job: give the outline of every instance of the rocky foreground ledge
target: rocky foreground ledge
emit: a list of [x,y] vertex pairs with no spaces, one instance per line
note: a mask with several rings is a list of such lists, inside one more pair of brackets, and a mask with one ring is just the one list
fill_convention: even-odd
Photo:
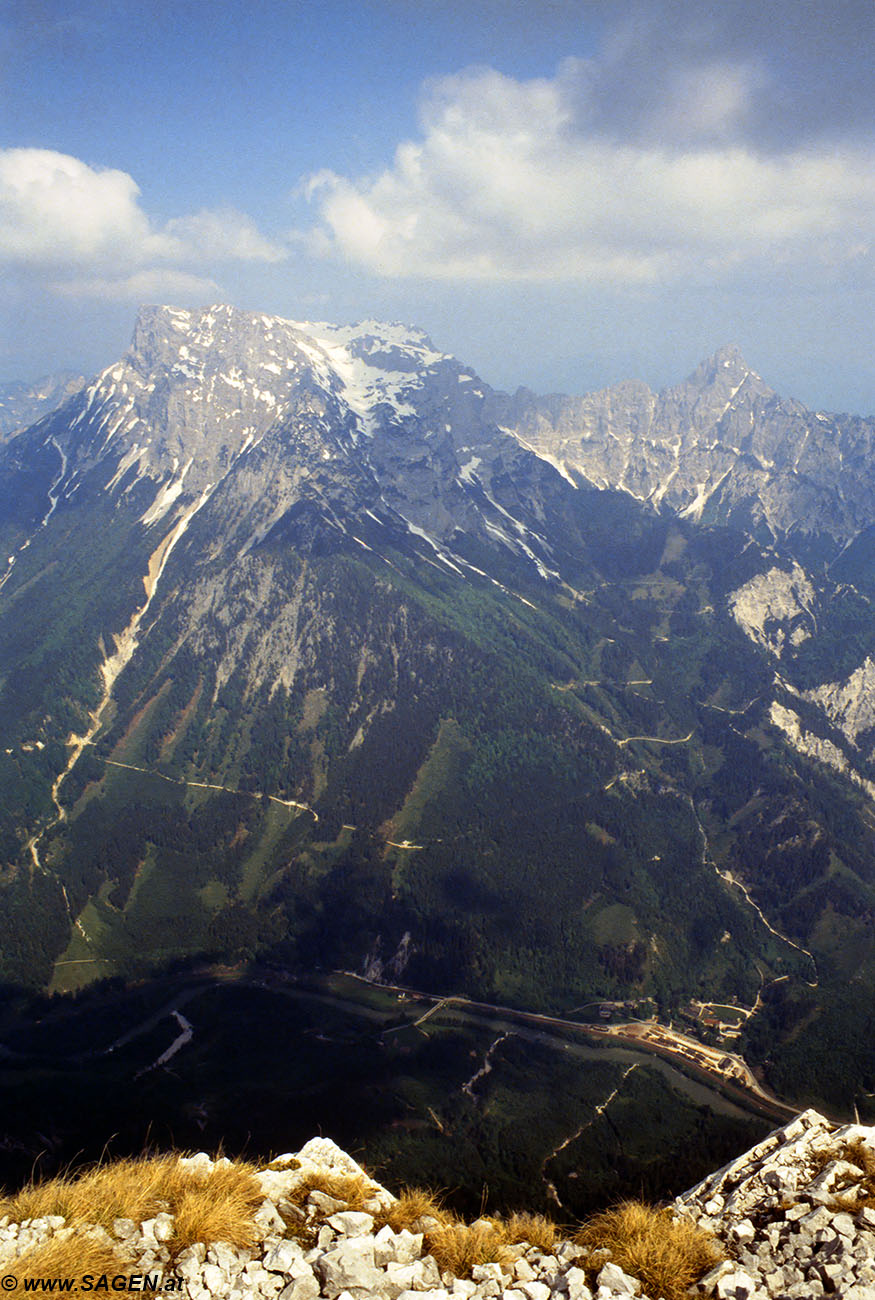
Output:
[[[402,1203],[328,1139],[313,1139],[298,1153],[281,1157],[246,1177],[254,1180],[246,1246],[215,1238],[182,1245],[182,1202],[176,1216],[165,1209],[142,1221],[117,1215],[107,1227],[55,1213],[29,1218],[0,1217],[0,1270],[4,1290],[113,1290],[174,1292],[194,1300],[517,1300],[616,1300],[630,1296],[659,1300],[662,1293],[646,1287],[647,1264],[635,1270],[627,1253],[620,1259],[584,1238],[506,1244],[490,1259],[459,1261],[455,1272],[436,1258],[439,1222],[426,1208],[404,1228],[386,1222]],[[687,1294],[737,1300],[805,1300],[824,1295],[846,1300],[875,1300],[875,1129],[856,1125],[837,1128],[814,1111],[807,1111],[676,1200],[670,1212],[678,1222],[693,1223],[713,1234],[715,1260]],[[205,1184],[232,1164],[203,1154],[178,1159],[183,1175]],[[486,1219],[456,1229],[467,1240],[489,1244],[494,1225]],[[76,1286],[27,1285],[25,1279],[48,1278],[53,1267],[58,1278],[72,1278]],[[76,1259],[94,1259],[93,1251],[104,1252],[90,1273]],[[665,1295],[680,1293],[666,1284]]]
[[808,1110],[676,1200],[675,1211],[693,1218],[698,1225],[715,1233],[728,1258],[704,1277],[698,1287],[702,1293],[748,1300],[803,1300],[828,1294],[844,1300],[875,1300],[875,1128],[853,1124],[837,1128],[815,1111]]

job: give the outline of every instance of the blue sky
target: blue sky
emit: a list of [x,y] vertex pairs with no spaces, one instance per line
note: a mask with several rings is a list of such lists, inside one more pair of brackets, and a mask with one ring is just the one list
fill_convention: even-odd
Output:
[[352,320],[372,315],[418,323],[496,386],[581,391],[634,376],[659,386],[677,380],[723,343],[734,342],[777,391],[815,407],[875,413],[873,234],[875,207],[875,97],[871,96],[875,8],[870,0],[725,0],[468,0],[4,0],[0,22],[0,382],[64,367],[97,370],[124,351],[139,302],[193,305],[221,300],[298,319]]

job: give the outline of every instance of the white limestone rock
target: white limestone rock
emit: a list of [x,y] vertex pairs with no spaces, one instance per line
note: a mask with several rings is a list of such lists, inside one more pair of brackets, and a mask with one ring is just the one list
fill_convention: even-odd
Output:
[[301,1245],[298,1241],[292,1239],[278,1242],[266,1254],[263,1261],[264,1268],[272,1272],[277,1272],[297,1276],[305,1271],[312,1272],[310,1265],[306,1263]]
[[320,1293],[319,1283],[311,1271],[309,1274],[295,1279],[288,1283],[279,1294],[278,1300],[316,1300]]
[[375,1266],[373,1240],[361,1238],[344,1239],[336,1248],[324,1253],[316,1266],[316,1272],[321,1280],[323,1293],[330,1300],[335,1300],[343,1290],[350,1289],[379,1294],[384,1280],[384,1274]]
[[364,1212],[346,1210],[332,1215],[327,1221],[329,1226],[341,1237],[359,1237],[371,1234],[374,1227],[374,1220],[373,1216]]
[[608,1288],[614,1295],[638,1295],[641,1290],[640,1282],[628,1275],[613,1262],[607,1262],[600,1271],[597,1278],[598,1288]]

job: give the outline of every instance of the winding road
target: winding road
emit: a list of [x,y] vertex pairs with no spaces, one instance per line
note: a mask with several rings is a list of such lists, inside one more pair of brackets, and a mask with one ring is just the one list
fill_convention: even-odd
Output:
[[461,995],[443,996],[404,986],[371,980],[351,971],[333,972],[365,985],[447,1006],[453,1004],[465,1011],[484,1014],[513,1022],[564,1031],[574,1031],[603,1041],[618,1042],[627,1047],[661,1055],[683,1069],[693,1069],[708,1076],[716,1086],[741,1091],[751,1100],[783,1118],[797,1114],[796,1108],[783,1103],[777,1096],[760,1084],[742,1057],[725,1050],[710,1047],[669,1027],[653,1022],[631,1021],[609,1026],[586,1024],[556,1016],[472,1000]]
[[[179,786],[215,790],[258,799],[265,797],[265,793],[260,791],[242,790],[215,783],[170,777],[156,770],[112,759],[105,759],[106,765],[137,772],[166,781],[171,784]],[[309,813],[316,824],[319,820],[318,814],[306,803],[287,799],[271,794],[266,794],[268,800],[285,807]],[[398,847],[411,847],[406,844]]]

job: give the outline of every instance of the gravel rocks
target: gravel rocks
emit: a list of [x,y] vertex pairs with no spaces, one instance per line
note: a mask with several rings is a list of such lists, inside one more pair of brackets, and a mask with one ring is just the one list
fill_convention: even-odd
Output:
[[701,1280],[703,1294],[742,1300],[807,1300],[820,1296],[834,1296],[844,1300],[875,1300],[875,1211],[863,1203],[867,1198],[875,1202],[875,1187],[864,1171],[866,1152],[875,1164],[875,1129],[853,1124],[836,1128],[814,1110],[809,1110],[676,1200],[675,1209],[713,1232],[725,1244],[731,1257]]

